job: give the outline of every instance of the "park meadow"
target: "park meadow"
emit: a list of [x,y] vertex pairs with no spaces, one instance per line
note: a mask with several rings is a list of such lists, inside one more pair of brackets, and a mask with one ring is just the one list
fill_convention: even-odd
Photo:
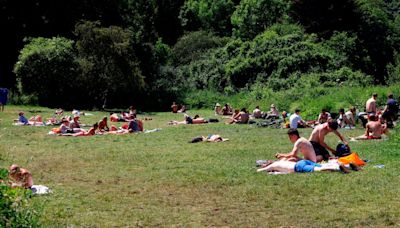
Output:
[[[98,135],[91,137],[63,137],[46,135],[54,127],[11,126],[20,109],[25,111],[27,117],[38,114],[49,118],[55,110],[34,106],[6,106],[5,112],[0,113],[0,165],[5,168],[15,162],[32,171],[35,184],[45,185],[54,190],[52,194],[32,197],[30,203],[39,216],[39,225],[43,227],[160,227],[182,226],[199,227],[332,227],[400,226],[400,203],[398,191],[400,186],[399,135],[394,129],[388,140],[377,140],[361,142],[350,142],[351,149],[370,162],[361,171],[348,174],[330,172],[303,174],[271,175],[256,172],[255,161],[259,159],[273,159],[276,152],[289,152],[293,146],[286,134],[287,130],[258,127],[254,125],[226,125],[223,118],[219,117],[220,122],[201,125],[187,125],[171,126],[166,123],[171,120],[183,120],[183,115],[166,112],[144,113],[138,115],[139,120],[149,116],[152,120],[144,121],[144,129],[162,128],[159,132],[121,135]],[[222,143],[188,143],[194,136],[218,134],[230,140]],[[91,125],[110,113],[90,112],[94,116],[83,116],[80,121]],[[213,110],[188,110],[189,115],[199,114],[206,118],[215,118]],[[363,130],[359,124],[355,130],[339,130],[347,138],[362,134]],[[334,147],[338,142],[337,137],[328,135],[327,142]],[[312,129],[300,129],[301,136],[308,138]],[[383,163],[383,168],[374,167]]]

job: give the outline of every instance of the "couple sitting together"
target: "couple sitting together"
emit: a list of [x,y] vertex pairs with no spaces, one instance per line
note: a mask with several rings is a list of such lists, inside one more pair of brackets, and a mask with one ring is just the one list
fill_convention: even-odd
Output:
[[[290,153],[280,153],[276,154],[277,161],[268,161],[261,166],[264,166],[256,171],[280,172],[285,173],[303,172],[326,171],[341,171],[346,173],[350,171],[340,163],[330,163],[322,164],[316,163],[324,160],[327,161],[331,156],[327,150],[331,151],[333,155],[337,155],[337,151],[328,146],[324,141],[326,135],[331,132],[335,133],[347,147],[349,151],[348,144],[344,138],[337,130],[338,127],[337,122],[328,121],[328,122],[317,126],[312,132],[309,140],[299,136],[299,132],[295,129],[289,129],[288,134],[290,141],[295,145]],[[359,170],[356,165],[351,164],[350,167],[355,170]],[[303,160],[298,157],[299,151],[303,156]]]

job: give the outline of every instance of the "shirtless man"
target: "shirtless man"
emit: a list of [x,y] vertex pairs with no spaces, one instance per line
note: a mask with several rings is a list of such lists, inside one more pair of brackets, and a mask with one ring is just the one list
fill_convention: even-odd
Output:
[[366,105],[366,111],[368,114],[372,113],[376,114],[377,112],[376,103],[377,95],[378,97],[377,93],[373,93],[371,98],[367,100]]
[[297,161],[301,160],[298,156],[299,151],[303,156],[305,160],[308,160],[313,162],[317,162],[316,154],[312,145],[308,140],[304,138],[299,136],[299,132],[295,129],[289,129],[287,133],[291,142],[295,144],[291,152],[286,154],[281,153],[276,154],[276,158],[281,159],[279,160]]
[[290,161],[284,160],[278,160],[280,161],[275,161],[266,166],[266,167],[258,169],[257,172],[264,171],[270,172],[293,173],[305,173],[309,172],[328,171],[343,171],[341,172],[346,173],[350,172],[344,165],[337,163],[333,164],[327,163],[323,164],[319,164],[308,160],[301,160],[297,162]]
[[326,123],[322,124],[316,126],[312,132],[310,136],[309,140],[313,146],[317,157],[317,161],[319,162],[323,160],[328,160],[330,156],[328,150],[334,154],[335,156],[336,151],[332,148],[327,145],[324,141],[326,135],[331,132],[338,136],[343,143],[348,146],[348,143],[342,135],[337,131],[338,127],[338,123],[334,121],[330,120]]
[[173,102],[172,106],[171,104],[172,113],[177,113],[178,109],[178,104],[177,106],[175,102]]
[[32,175],[28,170],[21,168],[19,166],[15,164],[14,164],[10,166],[9,171],[9,179],[11,182],[11,187],[18,187],[31,188],[33,184],[33,180]]
[[354,138],[356,140],[362,140],[377,139],[381,139],[382,134],[386,134],[387,133],[387,129],[385,125],[382,125],[377,116],[373,114],[370,114],[368,117],[369,121],[366,125],[366,129],[365,134]]
[[228,141],[229,139],[222,138],[220,135],[217,135],[211,134],[206,137],[204,136],[200,136],[195,138],[190,141],[190,143],[205,142],[219,142]]

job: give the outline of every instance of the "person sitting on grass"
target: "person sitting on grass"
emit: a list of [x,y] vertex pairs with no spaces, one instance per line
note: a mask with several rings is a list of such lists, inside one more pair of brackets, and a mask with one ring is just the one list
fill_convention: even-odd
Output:
[[234,113],[232,115],[229,119],[227,123],[228,124],[232,124],[238,121],[239,121],[240,117],[241,116],[240,111],[239,109],[235,109]]
[[18,165],[14,164],[10,166],[9,171],[9,178],[11,186],[12,187],[22,187],[28,189],[32,187],[33,183],[33,179],[32,175],[27,169],[21,168]]
[[186,106],[184,105],[180,106],[182,107],[176,112],[181,113],[185,113],[186,111]]
[[331,117],[330,113],[329,112],[328,113],[326,109],[322,109],[321,112],[318,117],[317,122],[320,124],[322,124],[328,121]]
[[178,104],[177,106],[176,102],[173,102],[172,106],[171,104],[172,113],[177,113],[178,109]]
[[142,132],[143,130],[143,122],[140,120],[136,119],[136,115],[135,114],[130,116],[130,119],[128,127],[128,132],[133,133],[138,132]]
[[24,112],[19,112],[19,117],[17,120],[13,120],[18,123],[15,124],[22,125],[29,125],[29,123],[28,119],[24,116]]
[[218,103],[217,102],[214,108],[214,111],[215,115],[222,115],[223,113],[222,112],[221,105]]
[[349,122],[350,128],[352,127],[355,128],[355,122],[356,108],[354,107],[350,107],[348,111],[344,113],[346,114],[345,115]]
[[206,137],[204,136],[200,136],[195,138],[190,141],[190,143],[205,142],[220,142],[227,141],[230,139],[225,139],[223,138],[219,135],[210,134]]
[[262,112],[259,107],[260,106],[256,106],[255,109],[254,109],[252,114],[254,118],[262,118],[263,113]]
[[222,109],[222,114],[225,115],[232,115],[233,113],[232,108],[227,102]]
[[70,123],[70,126],[68,126],[72,129],[78,128],[79,130],[80,126],[79,120],[80,116],[78,115],[74,115],[73,119]]
[[340,128],[345,128],[347,126],[351,129],[352,126],[350,121],[347,117],[343,108],[342,108],[340,109],[339,110],[339,117],[337,118],[337,122]]
[[271,104],[270,109],[271,110],[267,112],[264,118],[267,119],[277,119],[279,116],[279,112],[274,104]]
[[296,129],[299,128],[303,128],[307,126],[306,122],[303,121],[300,115],[300,109],[296,109],[294,114],[290,115],[289,120],[290,124],[290,128]]
[[103,119],[98,122],[98,127],[99,131],[103,132],[105,131],[109,131],[109,128],[107,122],[107,117],[105,116],[104,115]]
[[368,117],[368,122],[366,125],[366,127],[365,134],[351,139],[352,140],[365,140],[376,139],[380,139],[382,138],[382,134],[387,134],[388,132],[386,125],[381,123],[376,115],[373,114],[369,114]]
[[312,145],[308,140],[302,137],[301,138],[297,129],[289,129],[287,133],[291,142],[295,144],[291,152],[286,154],[280,153],[276,154],[276,158],[282,160],[297,161],[301,160],[298,156],[299,151],[302,154],[304,159],[307,160],[314,162],[317,162],[316,154]]
[[328,120],[328,122],[316,126],[312,132],[310,136],[309,140],[313,146],[317,157],[317,162],[319,162],[323,160],[328,160],[330,156],[328,150],[331,152],[335,155],[336,151],[325,143],[325,137],[327,134],[332,132],[339,137],[342,142],[348,147],[348,143],[342,135],[337,131],[338,127],[338,123],[336,121]]
[[[261,168],[256,171],[258,172],[265,171],[269,172],[292,173],[307,173],[311,172],[330,171],[340,171],[343,173],[348,173],[351,171],[342,164],[340,163],[329,164],[331,163],[320,164],[307,160],[301,160],[297,162],[284,160],[279,160],[277,161],[269,161],[266,165],[266,167]],[[356,165],[350,163],[350,167],[357,172],[359,169]]]

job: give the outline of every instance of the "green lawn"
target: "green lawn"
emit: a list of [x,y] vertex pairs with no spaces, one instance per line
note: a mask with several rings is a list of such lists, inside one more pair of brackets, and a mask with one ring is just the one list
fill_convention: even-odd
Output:
[[[271,175],[255,172],[255,160],[272,158],[276,152],[288,152],[292,147],[284,129],[259,128],[251,125],[226,125],[220,122],[215,124],[170,126],[166,124],[169,120],[183,120],[182,114],[154,113],[138,117],[151,116],[153,120],[144,122],[145,129],[162,128],[162,131],[146,134],[108,135],[89,137],[59,137],[46,135],[53,127],[19,127],[10,125],[20,109],[24,110],[28,119],[31,114],[27,110],[41,110],[41,116],[49,117],[53,110],[35,107],[6,106],[6,111],[0,114],[0,164],[4,167],[16,162],[33,173],[35,183],[48,186],[55,192],[47,196],[34,197],[33,201],[42,206],[40,222],[44,227],[65,226],[105,227],[176,226],[284,227],[400,226],[400,163],[399,136],[394,133],[389,141],[351,142],[351,146],[362,158],[372,160],[362,171],[345,175],[338,173],[323,173],[280,175]],[[223,143],[187,143],[193,137],[210,133],[219,134],[231,140]],[[94,123],[107,113],[93,112],[94,116],[84,116],[80,120],[85,123]],[[347,137],[362,134],[362,129],[340,131]],[[204,117],[214,117],[212,111],[192,111],[188,114],[200,113]],[[339,141],[335,136],[329,136],[327,142],[333,146]],[[308,138],[311,129],[300,130],[302,135]],[[375,164],[385,164],[383,169],[374,168]]]

